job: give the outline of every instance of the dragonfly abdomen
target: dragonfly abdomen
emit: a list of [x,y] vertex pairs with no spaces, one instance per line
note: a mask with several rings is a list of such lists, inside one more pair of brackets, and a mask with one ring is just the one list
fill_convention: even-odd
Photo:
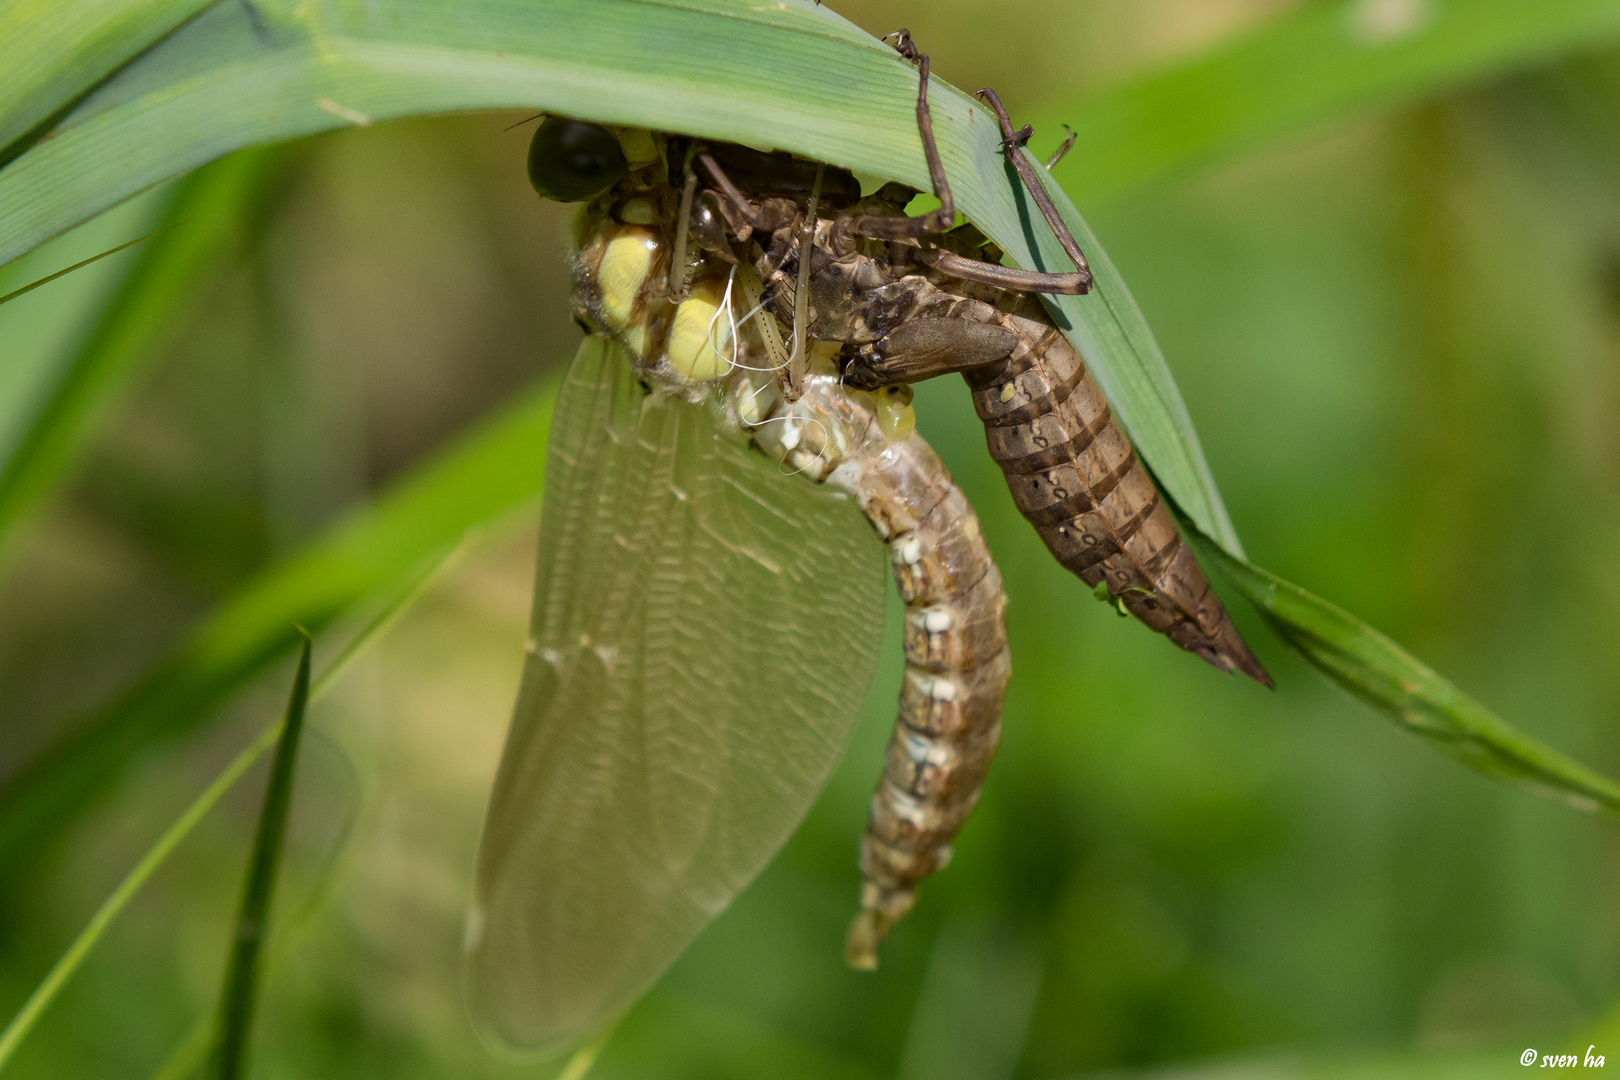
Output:
[[984,421],[990,453],[1003,470],[1015,502],[1056,558],[1090,586],[1106,585],[1109,595],[1144,623],[1224,671],[1238,670],[1269,686],[1271,678],[1250,651],[1183,540],[1156,484],[1113,417],[1105,396],[1068,340],[1043,317],[1001,312],[996,319],[1018,342],[1005,361],[964,371],[979,417]]
[[846,959],[856,967],[876,967],[875,949],[889,927],[912,907],[917,883],[949,862],[951,841],[976,804],[999,738],[1002,703],[1011,668],[1004,623],[1005,593],[974,512],[935,454],[919,437],[896,444],[861,473],[859,488],[870,519],[887,530],[896,583],[905,608],[904,654],[906,664],[898,714],[861,850],[862,906],[846,943]]
[[905,669],[897,717],[861,847],[862,905],[846,941],[846,958],[853,967],[875,968],[876,949],[890,927],[911,908],[918,882],[943,867],[950,858],[950,844],[976,803],[999,738],[1003,697],[1010,674],[1002,582],[971,506],[933,450],[914,432],[897,438],[880,419],[883,403],[864,393],[851,392],[830,368],[809,374],[801,397],[754,431],[760,449],[798,470],[852,494],[876,532],[888,545],[894,578],[905,609]]

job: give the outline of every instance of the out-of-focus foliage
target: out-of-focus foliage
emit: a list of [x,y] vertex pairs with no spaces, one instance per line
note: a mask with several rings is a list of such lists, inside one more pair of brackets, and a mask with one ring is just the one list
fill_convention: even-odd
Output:
[[1530,6],[1513,0],[1333,0],[1305,5],[1238,38],[1230,45],[1092,93],[1069,94],[1045,107],[1036,118],[1053,132],[1059,119],[1073,116],[1080,166],[1064,172],[1065,187],[1078,199],[1088,201],[1208,162],[1226,159],[1272,138],[1355,111],[1407,100],[1473,79],[1523,70],[1553,54],[1585,49],[1620,32],[1620,4],[1610,0],[1547,0]]
[[[1611,913],[1620,853],[1608,827],[1494,787],[1435,758],[1330,691],[1247,624],[1283,686],[1270,697],[1219,678],[1091,601],[1014,514],[960,387],[941,384],[918,395],[922,425],[973,498],[1008,578],[1016,669],[1002,755],[952,868],[929,886],[875,978],[842,970],[837,946],[855,894],[853,854],[893,702],[897,655],[888,656],[851,754],[799,837],[628,1020],[599,1063],[600,1076],[1053,1076],[1223,1057],[1238,1075],[1426,1076],[1510,1073],[1525,1046],[1580,1053],[1578,1032],[1620,995],[1620,934]],[[1082,207],[1132,285],[1171,360],[1253,557],[1381,626],[1499,711],[1609,773],[1620,761],[1609,727],[1620,701],[1610,628],[1620,612],[1620,445],[1615,426],[1620,326],[1618,57],[1594,40],[1581,57],[1305,136],[1212,174]],[[524,191],[517,115],[401,124],[319,139],[280,195],[258,245],[200,283],[148,372],[98,435],[71,487],[20,540],[2,589],[0,770],[9,777],[138,674],[202,612],[572,349],[557,213]],[[265,1075],[497,1075],[464,1023],[455,968],[473,844],[522,655],[532,537],[491,536],[315,711],[291,845],[290,921],[267,985],[259,1067]],[[246,793],[146,893],[17,1061],[18,1075],[144,1074],[211,1005],[254,806]],[[907,23],[953,82],[997,85],[1019,114],[1104,81],[1201,48],[1279,4],[1157,2],[848,9],[876,33]],[[285,671],[232,704],[222,724],[134,774],[39,872],[8,882],[0,928],[0,1004],[18,1002],[116,878],[226,755],[279,706]],[[86,272],[0,309],[4,325],[71,339],[100,287]],[[97,240],[71,235],[34,261],[41,272],[145,229],[134,223]],[[335,872],[324,827],[358,799],[362,823]]]

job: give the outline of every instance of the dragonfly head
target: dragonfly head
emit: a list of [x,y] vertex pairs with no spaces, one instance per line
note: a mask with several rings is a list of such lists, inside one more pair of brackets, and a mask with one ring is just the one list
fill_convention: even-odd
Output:
[[627,156],[619,138],[603,125],[552,115],[540,125],[531,142],[527,161],[529,178],[536,191],[544,197],[563,202],[587,201],[606,191],[621,179],[629,168]]

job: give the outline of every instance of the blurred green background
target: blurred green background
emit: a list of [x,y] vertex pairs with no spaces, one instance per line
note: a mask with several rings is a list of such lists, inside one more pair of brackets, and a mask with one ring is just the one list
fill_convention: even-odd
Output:
[[[1613,826],[1498,787],[1433,753],[1293,660],[1244,607],[1235,614],[1280,684],[1274,695],[1217,674],[1099,603],[1051,559],[1011,505],[961,384],[922,387],[918,422],[976,505],[1007,580],[1014,667],[1000,758],[950,870],[927,884],[873,977],[843,968],[840,942],[859,887],[854,857],[900,680],[896,605],[881,673],[846,761],[796,839],[620,1027],[592,1075],[611,1077],[1489,1076],[1514,1072],[1520,1051],[1620,1053],[1603,1025],[1620,998],[1620,835]],[[1078,203],[1132,286],[1170,360],[1238,527],[1254,559],[1381,627],[1512,722],[1601,770],[1620,773],[1620,634],[1620,42],[1596,39],[1510,74],[1266,143],[1249,154]],[[285,147],[228,268],[195,288],[64,488],[5,552],[0,603],[0,785],[88,721],[224,596],[573,353],[560,207],[539,202],[524,182],[522,113],[379,124]],[[506,1066],[478,1047],[462,1011],[458,958],[477,832],[517,683],[531,586],[535,507],[470,538],[417,604],[312,711],[253,1067],[259,1077],[552,1076],[559,1066]],[[261,768],[145,890],[11,1066],[18,1076],[148,1076],[213,1003],[263,774]],[[969,90],[994,84],[1017,118],[1194,56],[1300,6],[1276,0],[834,3],[874,34],[908,25],[941,76]],[[0,881],[0,1012],[11,1012],[138,854],[284,700],[290,658],[193,736],[150,753],[56,845]],[[86,333],[85,317],[139,257],[131,251],[0,308],[0,352],[66,354]],[[146,230],[162,193],[131,202],[0,273],[0,292]],[[0,362],[0,448],[13,445],[44,368]],[[1088,168],[1078,153],[1055,171],[1067,183]]]

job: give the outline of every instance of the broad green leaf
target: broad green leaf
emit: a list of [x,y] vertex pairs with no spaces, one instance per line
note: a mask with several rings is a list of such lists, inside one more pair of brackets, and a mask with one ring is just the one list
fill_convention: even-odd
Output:
[[7,74],[0,86],[0,168],[41,137],[85,95],[142,52],[219,0],[128,0],[115,4],[100,0],[13,0],[0,6],[0,70]]
[[80,724],[77,734],[42,758],[0,792],[0,880],[11,880],[20,863],[52,839],[60,826],[113,781],[132,758],[154,742],[194,729],[220,699],[296,642],[295,624],[317,630],[368,598],[397,584],[456,544],[466,530],[509,512],[540,492],[544,449],[554,392],[549,382],[534,390],[400,480],[376,500],[241,588],[189,634],[169,659],[112,706]]
[[[284,0],[213,8],[142,57],[86,101],[53,135],[0,173],[0,263],[120,199],[239,148],[392,117],[449,111],[522,107],[776,147],[927,189],[928,177],[915,122],[916,68],[829,10],[804,0],[758,5],[738,0],[698,0],[682,4],[629,0],[468,0],[451,6],[431,0],[305,4]],[[1096,295],[1057,300],[1057,308],[1159,479],[1208,531],[1237,545],[1173,382],[1131,298],[1088,232],[1084,235],[1101,271]],[[1003,159],[994,116],[966,94],[937,79],[930,96],[941,152],[959,207],[1022,265],[1060,269],[1067,261]]]
[[0,467],[0,552],[20,523],[53,491],[108,410],[156,351],[155,344],[201,281],[243,243],[265,190],[279,173],[283,152],[272,150],[236,155],[195,174],[181,183],[165,214],[161,234],[154,236],[116,295],[99,316],[92,331],[55,380]]
[[1229,43],[1179,64],[1097,92],[1042,106],[1035,121],[1043,143],[1057,144],[1065,121],[1077,132],[1075,147],[1056,170],[1070,196],[1085,204],[1196,166],[1230,158],[1292,132],[1368,110],[1409,102],[1466,82],[1537,64],[1569,50],[1599,47],[1620,37],[1620,0],[1328,0],[1307,5]]
[[1301,656],[1335,682],[1435,746],[1481,772],[1580,810],[1620,812],[1620,785],[1517,731],[1383,634],[1330,603],[1230,553],[1183,522],[1200,555],[1264,613],[1269,623]]
[[759,873],[796,828],[841,757],[873,675],[883,631],[886,559],[858,507],[846,495],[788,474],[741,439],[717,430],[709,410],[644,390],[621,348],[594,336],[583,344],[565,383],[549,453],[529,654],[481,843],[476,906],[469,919],[471,994],[485,1036],[510,1049],[556,1053],[590,1036],[640,997],[710,921]]

